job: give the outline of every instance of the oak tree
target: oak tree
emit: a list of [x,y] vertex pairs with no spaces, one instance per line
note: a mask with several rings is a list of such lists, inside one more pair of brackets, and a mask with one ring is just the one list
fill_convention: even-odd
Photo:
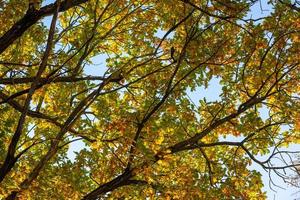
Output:
[[[6,0],[0,2],[0,170],[0,199],[265,199],[266,195],[262,190],[263,185],[259,171],[249,169],[255,162],[259,169],[274,173],[285,179],[285,169],[296,170],[298,166],[292,159],[296,151],[289,151],[288,145],[300,143],[300,7],[298,1],[280,0],[268,0],[270,14],[260,17],[253,16],[253,6],[259,4],[260,0],[161,0],[86,0],[26,1]],[[218,96],[215,101],[202,97],[213,80],[218,80],[221,88],[221,94],[208,94]],[[75,158],[70,158],[69,152],[79,141],[83,144],[77,149]]]

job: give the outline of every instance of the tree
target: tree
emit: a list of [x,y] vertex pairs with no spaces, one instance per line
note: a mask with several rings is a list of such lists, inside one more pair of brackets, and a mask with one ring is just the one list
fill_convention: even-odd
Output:
[[[142,0],[127,1],[121,0],[57,0],[53,3],[45,2],[7,0],[0,3],[0,85],[0,107],[1,111],[0,132],[0,197],[4,199],[95,199],[99,198],[118,199],[252,199],[265,199],[265,193],[261,191],[262,184],[260,172],[248,169],[251,163],[258,163],[262,169],[280,174],[286,169],[296,170],[298,165],[285,159],[280,163],[273,164],[277,156],[288,157],[295,152],[281,150],[291,143],[300,143],[300,98],[299,33],[300,29],[299,4],[288,1],[269,1],[272,11],[267,17],[255,18],[249,17],[251,6],[260,2],[251,0],[230,1],[224,0],[203,1],[193,0],[164,1]],[[211,79],[219,79],[222,90],[219,100],[209,101],[204,98],[194,103],[191,99],[191,90],[197,93],[200,87],[208,87]],[[67,152],[71,145],[80,139],[85,145],[76,155],[76,159],[69,159]],[[265,120],[260,113],[261,109],[269,113]],[[259,155],[267,155],[267,160],[260,160]],[[88,73],[93,66],[98,72]],[[105,64],[98,63],[105,58]]]

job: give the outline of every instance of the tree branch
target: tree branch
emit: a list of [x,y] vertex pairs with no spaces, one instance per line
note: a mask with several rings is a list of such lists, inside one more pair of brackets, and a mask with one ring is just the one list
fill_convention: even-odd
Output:
[[[17,38],[21,37],[24,32],[33,25],[41,19],[46,16],[48,16],[54,14],[56,10],[56,6],[57,2],[50,4],[43,7],[38,10],[33,10],[31,9],[27,11],[25,15],[8,30],[0,39],[0,54],[2,54]],[[59,12],[63,12],[71,8],[79,5],[88,1],[89,0],[65,0],[60,3],[60,5]]]

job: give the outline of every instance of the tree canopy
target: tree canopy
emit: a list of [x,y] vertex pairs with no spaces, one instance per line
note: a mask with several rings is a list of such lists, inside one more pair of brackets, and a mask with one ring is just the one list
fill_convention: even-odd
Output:
[[[52,2],[35,0],[6,0],[0,2],[0,166],[0,199],[7,199],[223,199],[266,199],[266,194],[262,190],[263,184],[258,170],[249,170],[254,162],[264,169],[285,179],[285,169],[298,170],[292,155],[298,153],[282,149],[300,142],[300,7],[298,1],[280,0],[269,0],[270,14],[262,17],[253,16],[252,6],[261,2],[257,0],[57,0]],[[210,100],[200,97],[213,80],[218,80],[221,88],[218,100]],[[84,144],[76,153],[75,158],[69,158],[69,149],[79,141]],[[199,97],[201,101],[195,102],[193,96]]]

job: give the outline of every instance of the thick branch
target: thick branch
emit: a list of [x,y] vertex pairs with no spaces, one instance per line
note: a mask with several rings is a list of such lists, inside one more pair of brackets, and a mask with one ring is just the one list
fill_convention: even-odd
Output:
[[[52,78],[54,79],[49,82],[49,78],[40,78],[40,82],[44,83],[45,82],[50,83],[67,82],[75,82],[91,80],[92,81],[96,80],[103,81],[105,78],[101,76],[91,76],[81,77],[67,76],[65,77],[58,77]],[[0,79],[0,84],[9,85],[20,84],[24,84],[33,82],[36,78],[37,77],[26,77],[22,78],[6,78]]]
[[128,170],[128,168],[127,168],[124,173],[123,173],[117,177],[110,181],[102,185],[86,195],[87,196],[84,196],[82,200],[92,200],[96,199],[101,195],[113,190],[117,188],[125,185],[132,184],[129,180],[132,176],[132,170]]
[[[0,54],[6,50],[17,38],[21,37],[24,32],[29,28],[36,23],[41,19],[46,16],[48,16],[54,14],[56,9],[56,3],[52,3],[39,9],[40,10],[28,10],[26,14],[7,31],[0,39]],[[60,3],[60,7],[59,12],[62,12],[79,5],[88,1],[89,0],[65,0]]]

